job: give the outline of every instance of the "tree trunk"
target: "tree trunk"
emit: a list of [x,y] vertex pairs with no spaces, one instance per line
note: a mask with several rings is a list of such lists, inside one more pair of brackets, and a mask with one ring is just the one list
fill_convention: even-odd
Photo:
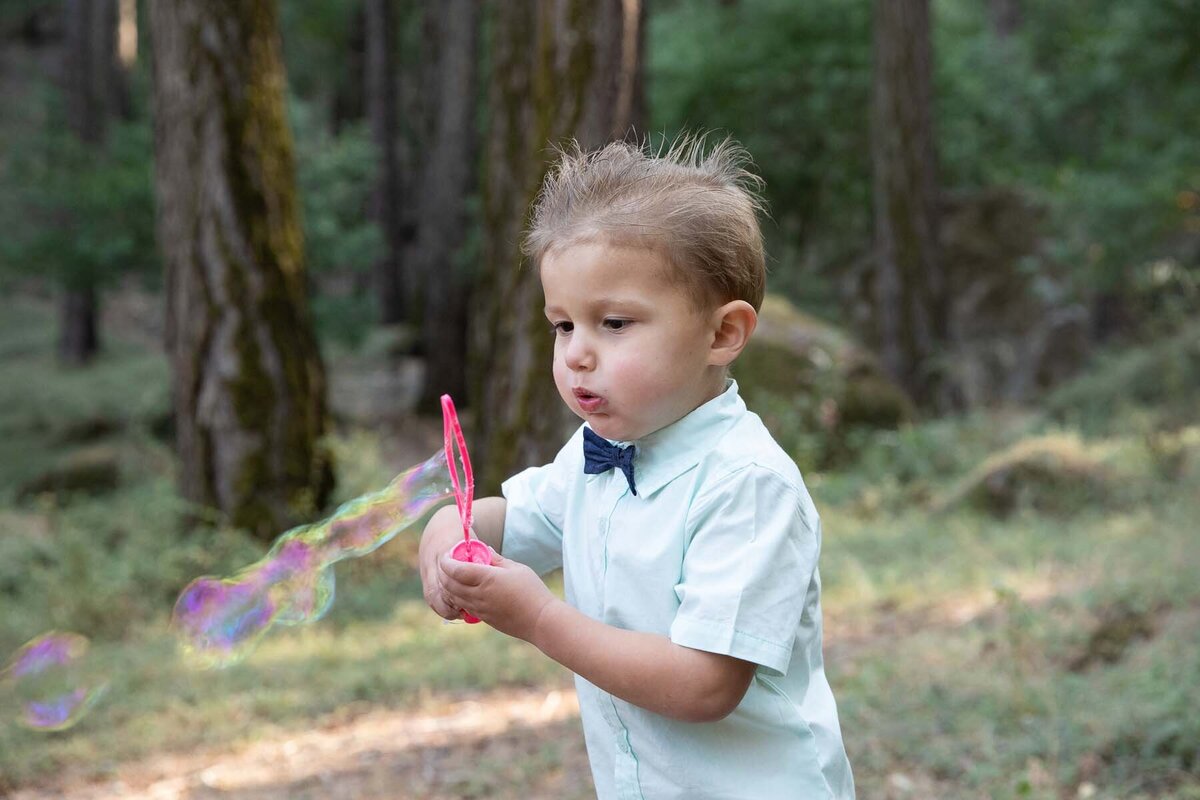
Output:
[[886,369],[922,404],[942,406],[946,398],[934,362],[946,340],[945,294],[938,244],[939,238],[937,170],[932,123],[932,93],[929,0],[875,0],[875,55],[872,136],[876,263],[874,279],[874,337]]
[[464,232],[472,227],[468,201],[477,179],[477,144],[475,135],[477,48],[480,14],[478,0],[447,0],[426,9],[429,35],[424,39],[435,81],[429,127],[423,150],[425,154],[420,196],[420,218],[417,237],[417,264],[411,266],[422,274],[425,297],[420,351],[425,355],[426,371],[420,408],[437,410],[440,394],[447,393],[466,401],[466,383],[469,265],[462,263]]
[[333,131],[336,135],[347,125],[362,120],[366,115],[366,103],[364,95],[367,87],[366,67],[367,31],[365,3],[360,1],[348,12],[350,20],[345,51],[341,71],[335,84],[332,106],[331,121]]
[[[105,140],[108,118],[123,108],[122,73],[117,57],[117,42],[119,21],[117,0],[66,0],[64,10],[66,37],[66,67],[64,71],[68,119],[73,132],[88,146],[99,149]],[[69,280],[62,293],[58,353],[62,363],[78,366],[90,362],[100,348],[95,275],[80,275]]]
[[647,17],[647,6],[650,0],[623,0],[623,39],[621,55],[621,73],[618,89],[618,104],[616,114],[616,126],[624,131],[623,138],[631,142],[636,142],[646,134],[648,113],[645,89],[644,70]]
[[395,73],[396,21],[393,0],[366,0],[365,10],[366,36],[365,101],[373,140],[380,157],[377,183],[371,199],[371,215],[384,234],[385,252],[374,268],[374,282],[381,323],[389,324],[407,321],[411,315],[406,305],[409,301],[403,287],[401,254],[404,246],[400,215],[401,189],[400,174],[396,150],[396,126],[397,92]]
[[625,134],[630,121],[617,112],[622,83],[635,79],[641,65],[622,71],[625,3],[621,0],[540,0],[494,5],[491,31],[490,121],[483,176],[484,235],[477,325],[473,337],[473,399],[480,481],[486,491],[494,490],[502,479],[522,467],[548,460],[577,421],[558,397],[551,375],[553,341],[542,312],[543,300],[538,274],[519,254],[519,241],[534,199],[551,160],[550,145],[574,136],[586,150]]
[[99,350],[96,291],[94,286],[86,285],[79,287],[68,287],[63,290],[60,312],[60,323],[58,356],[61,362],[74,366],[81,366],[89,362]]
[[285,77],[281,60],[276,3],[269,0],[158,0],[150,4],[153,38],[158,231],[166,267],[168,352],[171,364],[181,492],[192,503],[216,508],[226,520],[268,539],[316,511],[325,501],[332,484],[330,460],[318,442],[326,430],[325,377],[308,309],[291,140],[284,109]]
[[1020,0],[987,0],[987,9],[991,28],[996,37],[1003,40],[1009,38],[1020,29],[1022,18],[1022,12]]

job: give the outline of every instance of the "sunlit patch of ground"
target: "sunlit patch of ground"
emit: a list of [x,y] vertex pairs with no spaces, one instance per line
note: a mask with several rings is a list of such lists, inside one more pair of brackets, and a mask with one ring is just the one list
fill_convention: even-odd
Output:
[[126,798],[132,800],[196,800],[222,798],[241,800],[275,800],[285,798],[538,798],[582,798],[594,796],[578,719],[578,704],[573,690],[504,690],[417,712],[370,711],[350,721],[340,720],[307,732],[263,740],[238,750],[207,750],[187,755],[158,756],[118,767],[113,775],[101,782],[72,782],[69,778],[55,786],[15,792],[13,800]]

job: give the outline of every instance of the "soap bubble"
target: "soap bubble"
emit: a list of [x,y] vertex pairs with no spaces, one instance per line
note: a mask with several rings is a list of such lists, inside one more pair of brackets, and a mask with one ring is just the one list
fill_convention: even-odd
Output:
[[37,637],[20,648],[0,675],[0,686],[6,694],[12,693],[20,708],[19,722],[32,730],[59,731],[72,727],[82,719],[106,688],[106,683],[96,675],[87,657],[90,644],[87,638],[76,633],[52,631]]
[[279,536],[263,558],[229,578],[207,576],[196,579],[186,587],[176,601],[171,624],[186,651],[202,666],[223,667],[240,661],[273,626],[307,624],[322,618],[332,604],[336,588],[332,564],[347,558],[360,557],[374,551],[453,494],[445,453],[441,452],[400,474],[384,489],[347,501],[322,523],[297,527]]

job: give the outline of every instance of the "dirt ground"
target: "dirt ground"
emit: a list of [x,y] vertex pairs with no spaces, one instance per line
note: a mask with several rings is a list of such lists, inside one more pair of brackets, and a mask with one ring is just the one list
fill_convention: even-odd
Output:
[[64,775],[57,784],[15,792],[10,800],[133,798],[142,800],[268,800],[420,798],[431,800],[494,798],[501,800],[557,800],[594,797],[578,716],[578,704],[573,690],[541,690],[502,691],[419,713],[371,711],[353,720],[301,733],[256,742],[242,748],[155,756],[144,761],[117,766],[110,776],[98,781]]

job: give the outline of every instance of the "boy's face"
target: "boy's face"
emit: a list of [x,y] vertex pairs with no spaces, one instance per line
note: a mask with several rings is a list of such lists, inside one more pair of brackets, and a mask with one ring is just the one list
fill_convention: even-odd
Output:
[[708,360],[715,333],[708,314],[697,309],[684,288],[671,281],[664,257],[649,249],[610,244],[600,241],[553,250],[543,257],[540,274],[545,296],[545,314],[554,328],[555,342],[553,371],[557,389],[567,405],[602,437],[623,441],[636,440],[674,422],[721,392],[723,371]]

